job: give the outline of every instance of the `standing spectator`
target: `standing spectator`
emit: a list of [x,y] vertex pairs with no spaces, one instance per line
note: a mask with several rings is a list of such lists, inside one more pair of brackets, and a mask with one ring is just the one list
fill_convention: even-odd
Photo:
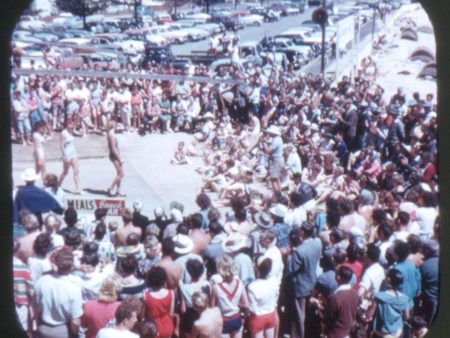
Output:
[[246,286],[250,283],[255,279],[253,264],[250,257],[246,252],[248,245],[247,238],[239,234],[234,234],[227,237],[222,243],[222,248],[225,254],[231,256],[234,260],[234,264],[236,265],[237,273],[241,282]]
[[191,338],[220,338],[223,328],[223,321],[221,313],[219,307],[208,307],[210,298],[206,293],[200,292],[195,292],[192,297],[192,303],[195,311],[199,314],[199,318],[194,322],[193,329],[191,334]]
[[353,272],[349,267],[341,266],[336,270],[336,280],[338,284],[338,287],[333,294],[329,297],[326,312],[326,328],[327,338],[336,338],[349,337],[351,329],[355,326],[357,312],[360,300],[355,290],[351,287],[350,282]]
[[270,276],[272,269],[272,259],[261,257],[257,262],[256,268],[257,270],[257,278],[254,282],[250,283],[248,287],[249,309],[250,313],[249,328],[252,338],[260,337],[269,338],[278,337],[275,333],[276,319],[276,312],[279,289],[278,281]]
[[139,338],[139,336],[131,331],[134,327],[137,322],[138,318],[138,309],[130,303],[124,303],[120,304],[115,313],[115,320],[116,324],[112,327],[104,328],[99,331],[96,338],[119,338],[117,337],[126,338]]
[[305,327],[305,319],[306,313],[309,303],[309,298],[316,282],[317,278],[317,270],[322,250],[322,245],[320,240],[313,238],[314,230],[314,225],[307,220],[301,226],[300,231],[302,243],[293,249],[293,257],[290,263],[287,267],[287,273],[293,281],[294,294],[293,305],[295,312],[295,317],[292,324],[291,337],[306,338]]
[[27,234],[23,236],[18,239],[19,247],[17,254],[20,260],[21,260],[26,264],[28,264],[28,258],[35,255],[34,247],[34,243],[37,237],[41,234],[40,229],[39,223],[37,217],[33,214],[28,214],[24,219],[23,224]]
[[422,251],[425,259],[420,268],[422,287],[421,307],[420,311],[427,323],[428,327],[430,327],[436,316],[437,312],[439,293],[439,243],[434,240],[428,240],[423,243]]
[[172,238],[167,238],[162,241],[162,257],[160,261],[156,266],[162,267],[166,271],[167,277],[167,287],[172,290],[177,288],[180,280],[183,269],[181,265],[177,264],[174,260],[174,254],[175,244]]
[[216,261],[225,254],[224,250],[222,248],[222,243],[225,239],[226,235],[223,231],[222,225],[216,221],[212,221],[209,225],[209,233],[212,237],[211,241],[205,249],[202,254],[203,258],[204,258],[208,277],[214,275],[217,271],[216,265]]
[[193,252],[194,244],[192,240],[188,236],[181,234],[177,234],[173,239],[175,245],[174,249],[174,253],[177,257],[176,256],[175,262],[182,267],[182,270],[180,282],[181,284],[190,282],[191,278],[189,274],[186,269],[186,264],[189,259],[195,259],[199,261],[203,264],[203,258],[199,255]]
[[17,129],[19,138],[19,142],[23,145],[32,145],[31,132],[31,126],[29,117],[30,109],[27,102],[19,90],[14,90],[12,97],[12,102],[11,102],[13,113],[14,113],[17,125]]
[[[386,279],[387,284],[387,288],[385,291],[381,291],[375,294],[375,302],[370,312],[374,314],[373,329],[375,337],[394,337],[396,338],[401,337],[403,330],[404,323],[409,317],[409,298],[400,291],[400,285],[404,282],[402,273],[395,268],[388,271]],[[371,320],[370,316],[367,320]]]
[[137,270],[138,264],[136,257],[132,254],[127,254],[126,256],[118,261],[117,271],[122,277],[121,281],[122,289],[120,293],[119,298],[121,300],[125,299],[126,297],[130,295],[138,297],[142,296],[143,293],[146,288],[145,281],[136,277]]
[[14,243],[13,270],[13,280],[14,294],[15,310],[22,328],[29,333],[31,332],[31,320],[34,316],[33,315],[32,301],[34,293],[33,287],[33,283],[30,271],[25,263],[17,256],[20,248],[20,243],[16,241]]
[[56,273],[42,276],[35,285],[35,291],[34,306],[38,323],[37,331],[40,337],[45,338],[69,338],[73,336],[77,336],[81,323],[80,319],[83,313],[82,304],[82,295],[81,288],[73,282],[73,276],[69,276],[74,266],[74,256],[71,248],[64,247],[55,253],[53,257],[57,269]]
[[167,274],[163,268],[156,266],[150,270],[147,276],[147,285],[150,289],[144,293],[145,313],[146,318],[155,320],[157,327],[158,327],[159,337],[163,338],[167,338],[171,337],[174,331],[173,319],[174,311],[175,295],[173,290],[167,289]]
[[396,263],[394,266],[395,269],[401,272],[403,278],[402,282],[398,285],[398,290],[405,294],[409,300],[409,310],[412,310],[414,305],[414,298],[420,294],[421,290],[421,276],[418,268],[411,262],[407,260],[409,252],[408,244],[399,240],[394,241],[393,250]]
[[51,236],[49,233],[40,233],[36,238],[34,242],[33,247],[35,255],[28,258],[28,264],[32,278],[34,284],[44,274],[52,271],[52,266],[49,257],[52,248],[53,248]]
[[272,230],[276,235],[276,246],[282,250],[286,250],[289,245],[288,236],[289,238],[289,233],[292,228],[290,225],[286,224],[284,220],[288,212],[288,210],[286,206],[280,203],[276,204],[276,205],[269,209],[273,221]]
[[211,306],[213,307],[217,305],[221,310],[223,321],[223,327],[222,334],[228,335],[232,338],[242,338],[243,325],[240,313],[243,309],[245,312],[248,308],[248,297],[244,285],[237,275],[237,268],[234,259],[229,256],[225,255],[217,262],[218,273],[223,280],[212,287],[212,295]]
[[131,233],[133,233],[137,234],[140,239],[142,235],[142,231],[141,228],[134,226],[132,222],[133,218],[133,214],[131,210],[127,208],[125,208],[122,213],[122,218],[124,225],[124,227],[118,230],[117,231],[115,235],[115,243],[116,247],[126,245],[126,241],[128,237]]
[[269,144],[264,141],[263,142],[264,151],[269,158],[269,174],[272,186],[273,192],[274,193],[281,190],[281,186],[280,179],[282,171],[284,167],[283,148],[283,141],[281,137],[281,133],[279,127],[272,125],[265,131],[272,138]]
[[116,311],[120,304],[118,300],[118,296],[122,288],[119,279],[114,276],[109,276],[104,279],[100,288],[98,300],[91,300],[85,303],[83,307],[83,315],[81,319],[81,326],[87,330],[85,331],[86,338],[95,338],[100,329],[104,328],[108,323],[108,322],[114,318]]

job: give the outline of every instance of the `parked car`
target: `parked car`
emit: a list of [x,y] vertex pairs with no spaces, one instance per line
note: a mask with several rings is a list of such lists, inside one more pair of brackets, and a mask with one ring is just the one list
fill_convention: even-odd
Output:
[[231,17],[225,16],[223,17],[213,17],[213,22],[221,23],[224,25],[225,29],[226,30],[230,30],[234,31],[245,28],[244,27],[244,26],[240,21],[239,19]]
[[170,14],[166,12],[156,12],[155,17],[155,22],[156,20],[157,24],[162,25],[166,23],[170,23],[174,21],[173,20]]
[[147,68],[150,65],[156,65],[164,67],[168,67],[169,65],[173,65],[175,69],[184,70],[182,69],[187,69],[188,65],[189,65],[189,61],[185,60],[181,60],[174,57],[170,48],[171,47],[160,47],[150,46],[146,47],[143,59],[141,65],[143,68]]
[[22,29],[29,30],[39,31],[43,29],[46,25],[44,21],[36,19],[32,16],[28,15],[22,15],[19,21],[17,26]]
[[264,21],[270,22],[274,22],[279,20],[280,18],[280,12],[275,11],[269,8],[267,8],[260,6],[259,6],[252,8],[250,11],[250,13],[260,15],[264,17]]
[[238,19],[243,26],[260,26],[264,21],[264,17],[260,15],[256,14],[249,14],[251,15],[247,15],[239,17]]
[[21,30],[17,30],[13,32],[12,39],[14,41],[20,41],[30,43],[40,43],[44,41],[34,36],[34,34],[30,31]]

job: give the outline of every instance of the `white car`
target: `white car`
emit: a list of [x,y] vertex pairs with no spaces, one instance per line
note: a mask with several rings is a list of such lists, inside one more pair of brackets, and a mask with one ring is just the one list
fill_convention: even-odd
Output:
[[18,25],[19,28],[23,29],[40,31],[41,30],[45,27],[45,23],[41,20],[37,20],[31,16],[27,15],[23,15],[20,19]]
[[207,22],[211,19],[211,15],[204,13],[197,13],[193,14],[190,14],[186,15],[185,19],[200,20],[206,23]]
[[210,34],[217,34],[222,32],[222,26],[216,23],[204,23],[206,24],[202,24],[196,25],[197,28],[204,29],[210,32]]
[[264,21],[264,17],[260,15],[256,14],[249,14],[251,15],[240,16],[238,20],[245,26],[260,26]]

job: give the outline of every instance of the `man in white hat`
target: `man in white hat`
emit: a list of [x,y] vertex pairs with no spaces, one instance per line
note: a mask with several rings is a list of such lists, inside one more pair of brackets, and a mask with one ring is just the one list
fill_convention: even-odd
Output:
[[280,177],[285,164],[283,156],[283,141],[281,137],[281,132],[278,126],[271,125],[265,132],[272,137],[270,144],[267,144],[267,142],[263,142],[263,148],[264,152],[268,155],[269,159],[269,168],[268,166],[269,175],[274,193],[281,190]]
[[[188,260],[193,259],[197,260],[204,264],[203,258],[199,255],[192,252],[194,245],[193,241],[187,236],[182,234],[177,234],[172,238],[175,244],[174,253],[176,257],[175,262],[181,266],[182,266],[183,270],[181,274],[180,283],[186,284],[191,282],[191,277],[186,268],[186,264]],[[206,279],[206,274],[202,277]]]
[[222,242],[222,248],[225,253],[226,254],[234,258],[238,269],[239,278],[245,286],[246,286],[255,280],[255,276],[252,261],[248,254],[243,251],[249,247],[248,238],[237,233],[229,236]]
[[276,237],[276,245],[278,248],[286,250],[289,246],[289,233],[293,227],[284,222],[284,219],[288,213],[288,209],[285,205],[278,203],[269,210],[272,217],[273,222],[273,226],[271,228],[274,233],[275,233]]

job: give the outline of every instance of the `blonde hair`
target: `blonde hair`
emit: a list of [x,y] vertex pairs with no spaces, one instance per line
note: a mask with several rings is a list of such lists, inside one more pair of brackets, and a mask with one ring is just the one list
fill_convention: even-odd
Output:
[[[45,219],[44,223],[47,230],[48,230],[52,232],[55,230],[59,230],[59,228],[61,224],[60,220],[54,215],[53,214],[49,214]],[[53,223],[52,221],[53,219]]]
[[99,293],[99,300],[108,303],[116,301],[118,299],[118,295],[122,289],[121,283],[120,281],[120,277],[116,275],[110,275],[106,277],[105,277],[100,288]]
[[192,296],[192,303],[194,308],[197,308],[203,310],[207,308],[209,303],[209,298],[207,294],[201,291],[196,291]]
[[237,266],[235,261],[231,256],[225,255],[217,261],[217,269],[218,273],[222,276],[223,279],[230,279],[234,277],[237,273]]

